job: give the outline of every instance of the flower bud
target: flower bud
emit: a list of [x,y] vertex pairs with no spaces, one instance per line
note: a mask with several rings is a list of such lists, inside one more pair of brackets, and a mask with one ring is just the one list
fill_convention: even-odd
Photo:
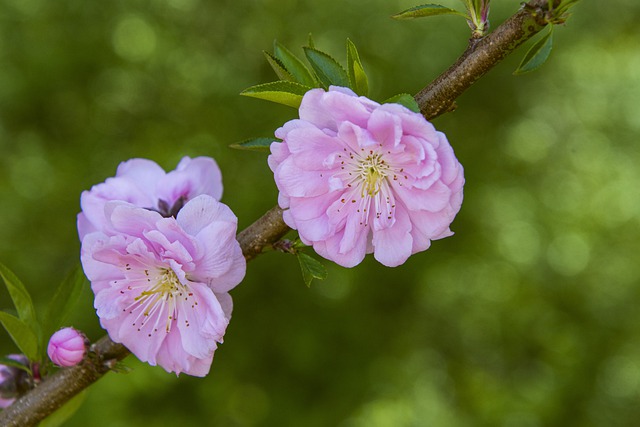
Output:
[[[30,388],[31,382],[28,372],[15,366],[0,364],[0,408],[5,408],[12,404],[16,398],[20,396]],[[7,356],[7,359],[10,359],[20,364],[28,366],[29,362],[27,358],[23,355],[12,354]]]
[[47,352],[49,357],[54,364],[61,367],[67,367],[74,366],[80,363],[86,355],[89,342],[85,335],[81,332],[71,327],[67,327],[61,329],[53,334],[49,341]]

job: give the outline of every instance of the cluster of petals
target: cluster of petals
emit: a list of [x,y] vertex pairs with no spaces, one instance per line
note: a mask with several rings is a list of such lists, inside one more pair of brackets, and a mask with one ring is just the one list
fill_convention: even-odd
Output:
[[47,353],[51,361],[56,365],[62,367],[68,367],[77,365],[83,360],[87,353],[89,342],[86,336],[81,332],[71,327],[66,327],[57,331],[50,337],[47,349]]
[[236,238],[237,218],[229,208],[217,200],[222,192],[219,168],[210,158],[184,158],[176,170],[168,173],[149,160],[134,159],[120,165],[116,176],[84,193],[81,199],[83,211],[78,218],[78,228],[82,241],[81,260],[95,296],[94,304],[102,326],[107,330],[112,340],[123,344],[142,361],[161,366],[169,372],[203,376],[208,373],[217,344],[221,343],[231,316],[232,300],[228,292],[244,278],[246,263]]
[[410,255],[427,249],[433,240],[453,235],[449,227],[462,204],[464,179],[463,170],[444,134],[438,131],[422,116],[398,104],[379,104],[364,97],[359,97],[349,89],[331,86],[328,91],[317,89],[308,91],[302,99],[298,119],[287,122],[274,133],[282,142],[272,142],[269,161],[279,192],[279,204],[284,210],[284,221],[299,232],[301,240],[308,245],[312,245],[318,254],[343,266],[350,267],[359,264],[368,253],[374,253],[375,259],[387,266],[396,266],[405,262]]
[[81,196],[81,212],[78,216],[78,228],[80,239],[90,232],[97,231],[109,232],[109,222],[105,214],[105,203],[115,200],[123,201],[142,208],[153,210],[166,217],[174,216],[187,201],[204,193],[219,201],[223,191],[221,171],[215,161],[209,157],[200,157],[194,158],[184,157],[173,171],[167,173],[155,162],[147,159],[135,158],[122,163],[118,166],[115,177],[110,177],[103,183],[93,186],[91,191],[84,191]]

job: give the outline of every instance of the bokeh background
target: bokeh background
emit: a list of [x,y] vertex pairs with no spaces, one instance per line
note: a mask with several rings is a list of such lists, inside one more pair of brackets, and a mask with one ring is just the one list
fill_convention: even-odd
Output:
[[[582,1],[567,24],[556,29],[554,50],[548,63],[537,72],[517,78],[511,74],[526,51],[522,47],[462,96],[457,111],[437,119],[434,124],[447,134],[466,172],[465,202],[452,228],[456,233],[396,269],[385,268],[370,259],[351,271],[327,263],[329,279],[304,287],[295,257],[269,252],[250,263],[246,280],[234,292],[234,316],[207,379],[171,375],[128,358],[130,374],[109,374],[90,389],[84,405],[66,425],[102,427],[161,426],[631,426],[640,418],[640,263],[637,256],[640,237],[640,26],[640,4],[631,0]],[[463,19],[448,16],[408,22],[391,21],[390,15],[417,4],[408,0],[330,1],[294,0],[111,0],[0,0],[0,259],[25,281],[39,307],[44,308],[56,286],[78,261],[79,246],[74,225],[80,192],[114,174],[118,163],[132,157],[150,158],[171,170],[182,156],[215,156],[224,174],[224,200],[238,215],[242,229],[275,204],[277,192],[263,154],[229,150],[228,144],[250,137],[267,136],[297,113],[293,109],[237,95],[245,87],[275,79],[262,55],[276,38],[299,54],[311,31],[318,46],[344,61],[345,38],[355,41],[370,77],[373,99],[383,100],[399,92],[415,93],[447,67],[465,47],[469,31]],[[86,289],[70,321],[95,340],[103,335],[92,307],[92,293]],[[495,26],[519,8],[519,1],[494,1],[490,19]],[[16,350],[5,332],[0,334],[2,355]],[[11,306],[5,289],[0,291],[0,308]],[[460,7],[460,2],[443,0],[444,5]]]

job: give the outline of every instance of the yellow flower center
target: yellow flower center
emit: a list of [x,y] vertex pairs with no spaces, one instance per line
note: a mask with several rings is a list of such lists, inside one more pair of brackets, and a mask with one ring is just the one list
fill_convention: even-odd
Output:
[[371,153],[360,160],[357,169],[363,181],[361,197],[367,194],[370,196],[374,196],[379,193],[381,184],[388,174],[389,167],[379,153]]

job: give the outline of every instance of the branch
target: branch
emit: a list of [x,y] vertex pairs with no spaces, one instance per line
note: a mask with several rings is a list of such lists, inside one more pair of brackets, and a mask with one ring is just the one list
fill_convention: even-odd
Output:
[[282,209],[277,206],[271,209],[249,227],[239,233],[237,237],[245,257],[248,261],[254,258],[261,253],[263,249],[269,245],[274,243],[284,236],[290,229],[284,222],[282,218]]
[[[522,6],[521,10],[507,20],[495,30],[482,39],[471,39],[469,46],[453,65],[417,94],[415,98],[425,118],[430,120],[444,113],[452,111],[456,108],[455,101],[462,93],[509,54],[540,31],[551,21],[560,18],[554,15],[554,11],[549,9],[549,0],[532,0]],[[557,7],[561,0],[555,0],[552,7]]]
[[[427,119],[431,119],[455,108],[455,99],[494,66],[519,46],[544,28],[553,17],[553,10],[548,9],[548,0],[532,0],[519,11],[486,37],[479,40],[473,39],[469,47],[453,65],[415,96],[422,113]],[[80,365],[59,370],[0,413],[0,425],[8,427],[25,427],[34,426],[113,368],[116,362],[125,358],[130,353],[123,345],[115,343],[105,336],[92,346],[89,357]],[[250,226],[238,234],[238,240],[247,260],[251,260],[261,253],[264,248],[276,242],[288,232],[289,228],[282,219],[282,211],[277,205]],[[560,0],[554,0],[553,7],[557,6]]]

